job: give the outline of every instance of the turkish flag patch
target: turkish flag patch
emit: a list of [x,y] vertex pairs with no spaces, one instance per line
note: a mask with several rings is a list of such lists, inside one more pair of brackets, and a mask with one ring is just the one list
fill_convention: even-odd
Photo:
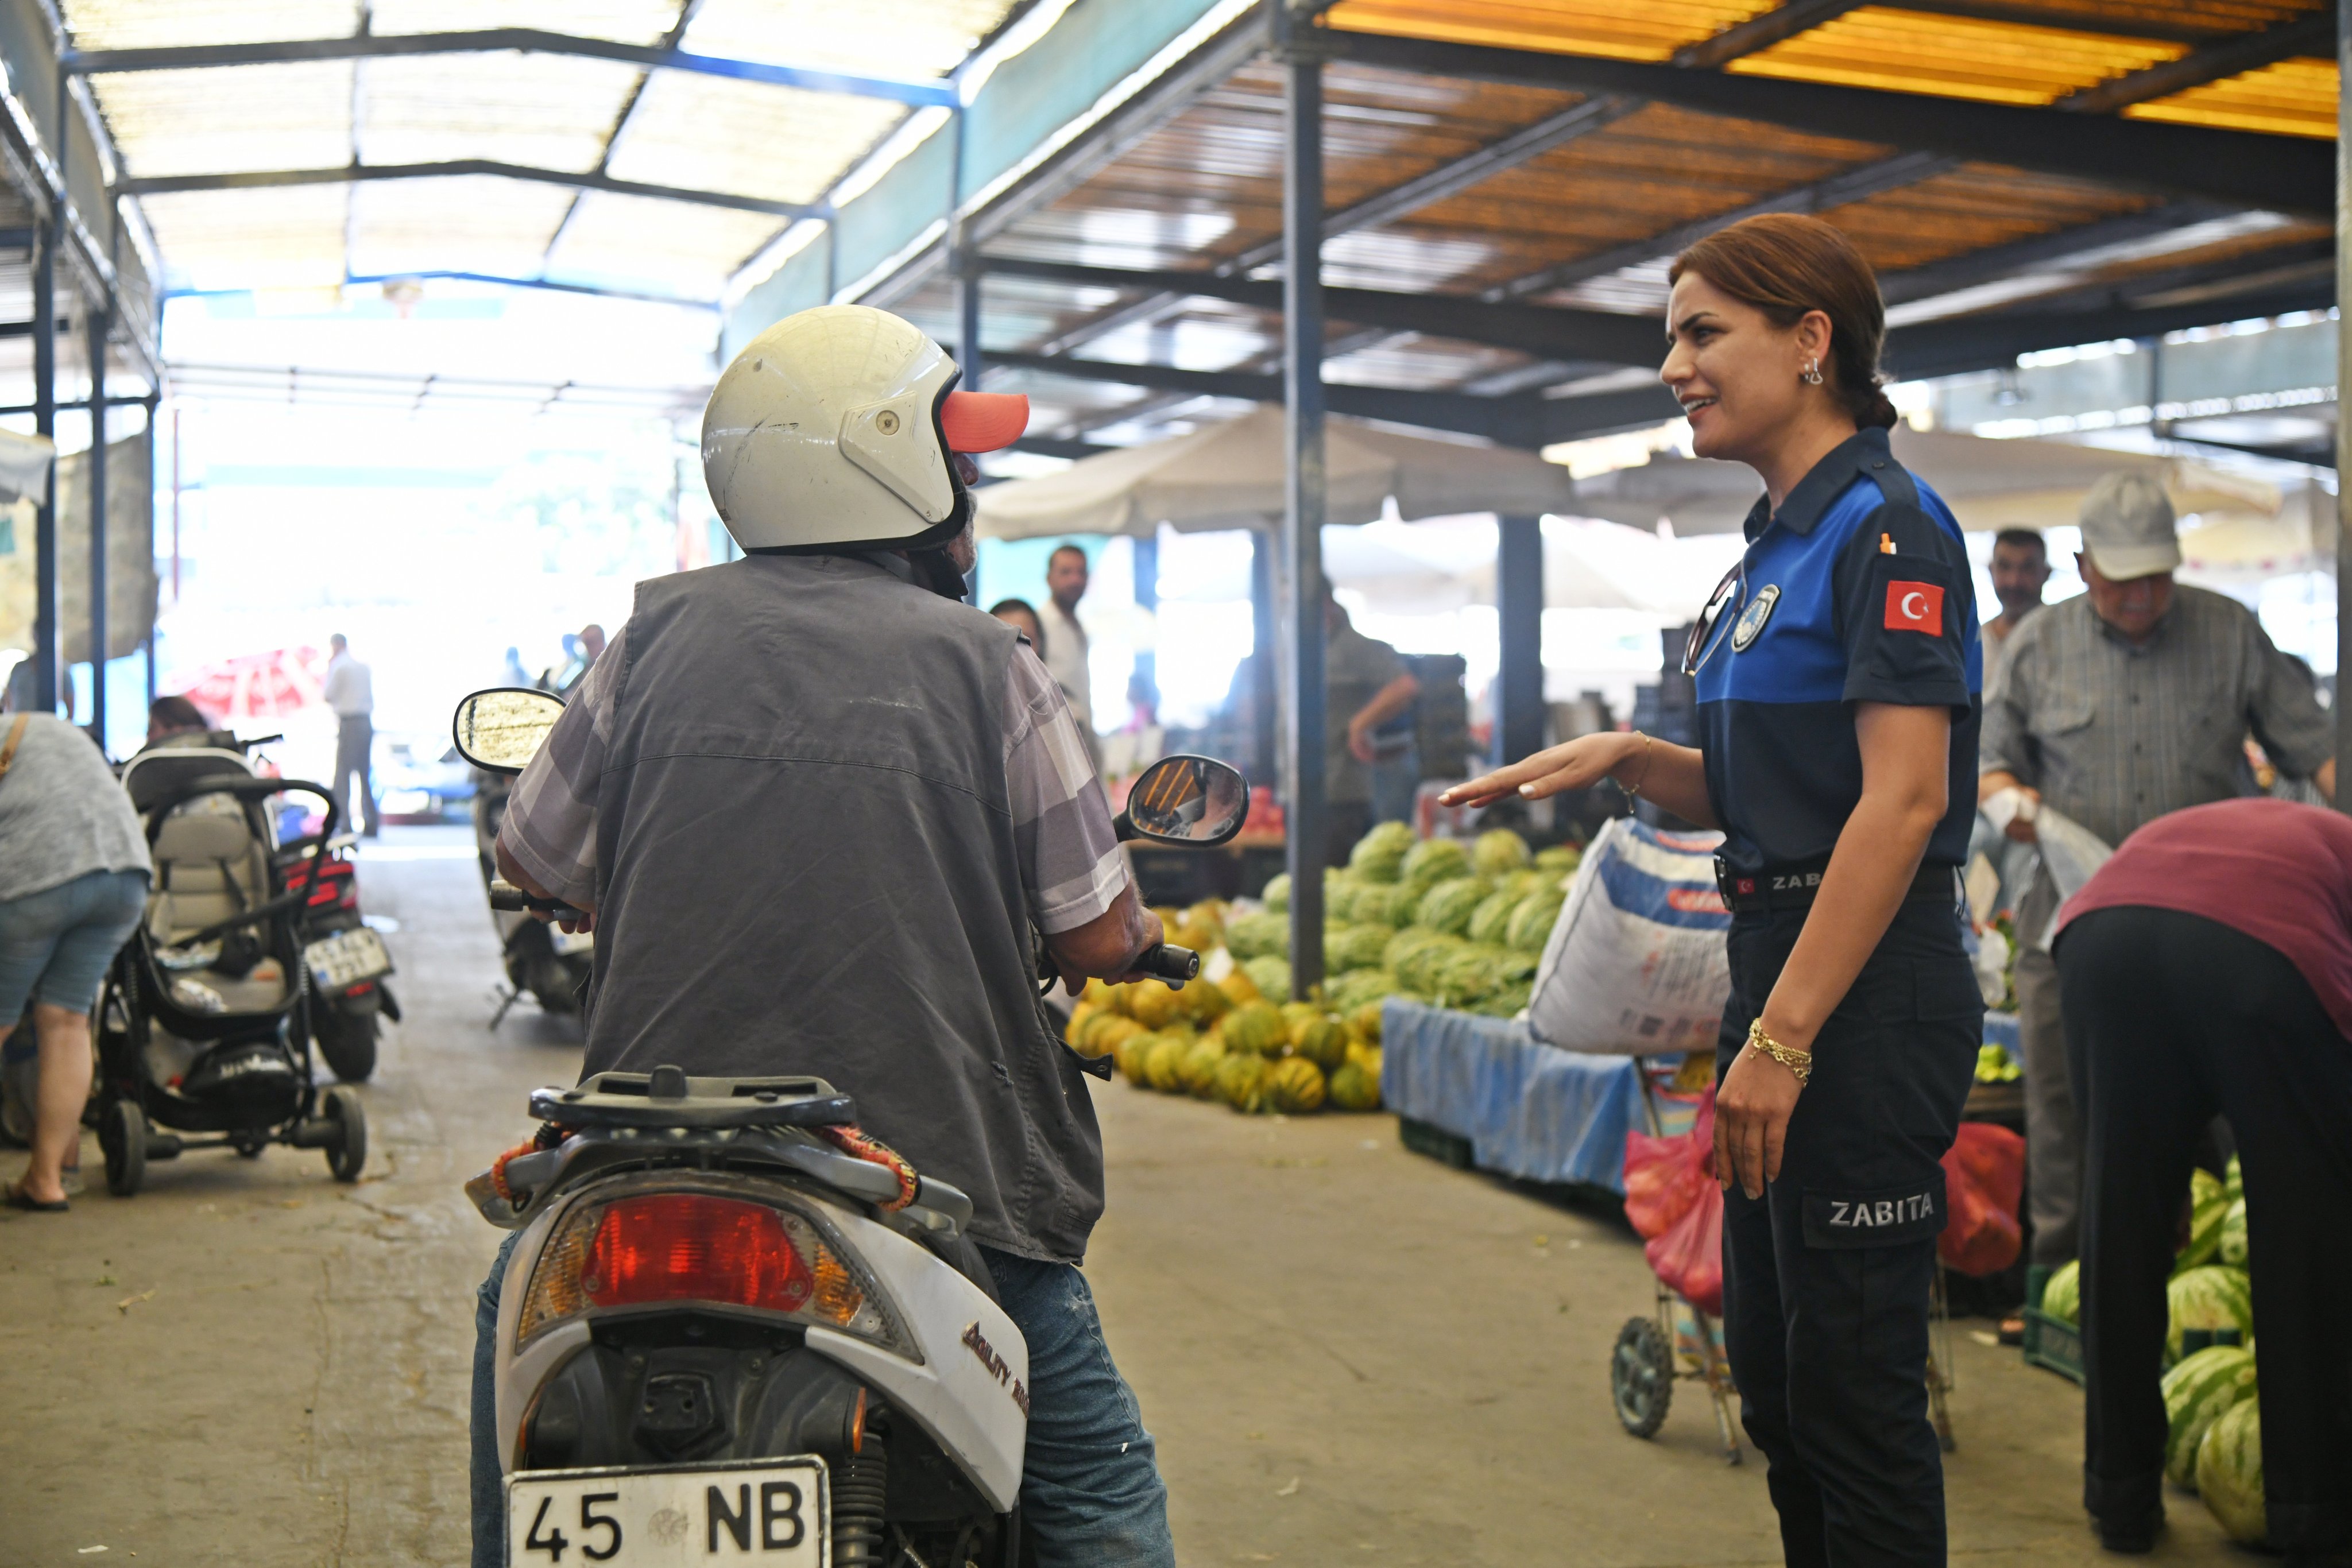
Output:
[[1943,630],[1942,612],[1945,589],[1938,585],[1915,581],[1894,580],[1888,583],[1884,624],[1887,630],[1916,632],[1940,638]]

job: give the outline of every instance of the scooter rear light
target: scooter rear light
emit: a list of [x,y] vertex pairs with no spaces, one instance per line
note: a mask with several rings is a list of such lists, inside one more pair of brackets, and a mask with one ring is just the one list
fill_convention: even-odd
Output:
[[583,1261],[579,1288],[595,1306],[608,1308],[671,1301],[706,1301],[779,1312],[793,1312],[808,1303],[815,1284],[811,1267],[787,1236],[779,1212],[764,1206],[702,1194],[660,1194],[621,1200],[605,1209]]
[[537,1260],[517,1325],[518,1347],[548,1327],[589,1312],[694,1302],[773,1314],[851,1333],[918,1359],[919,1354],[857,1268],[808,1218],[792,1209],[707,1193],[665,1191],[578,1206],[562,1218]]

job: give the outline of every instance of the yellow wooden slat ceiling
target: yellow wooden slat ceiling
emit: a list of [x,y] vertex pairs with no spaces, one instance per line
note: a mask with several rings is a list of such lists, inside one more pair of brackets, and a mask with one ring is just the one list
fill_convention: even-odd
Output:
[[2178,58],[2189,47],[2179,42],[1937,15],[1873,5],[1850,12],[1727,67],[1733,73],[2022,105],[2045,105],[2077,90]]
[[2227,129],[2330,139],[2336,136],[2338,112],[2338,67],[2334,60],[2305,57],[2287,60],[2125,110],[2126,117]]
[[1599,56],[1635,60],[1665,60],[1682,48],[1775,8],[1774,0],[1343,0],[1327,14],[1327,24],[1333,28],[1456,43]]

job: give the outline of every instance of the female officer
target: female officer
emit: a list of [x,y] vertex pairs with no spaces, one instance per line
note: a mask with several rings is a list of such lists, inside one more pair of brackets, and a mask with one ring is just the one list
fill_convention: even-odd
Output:
[[1939,1160],[1953,1141],[1980,1037],[1981,1004],[1962,946],[1954,888],[1972,819],[1981,666],[1970,574],[1956,520],[1891,457],[1886,431],[1895,418],[1877,382],[1884,309],[1870,269],[1839,231],[1813,218],[1775,214],[1740,222],[1695,245],[1674,263],[1664,379],[1687,413],[1697,455],[1747,463],[1766,487],[1746,522],[1747,550],[1692,631],[1684,667],[1696,678],[1702,745],[1689,749],[1635,733],[1584,737],[1448,791],[1448,803],[1545,797],[1609,779],[1687,821],[1724,830],[1717,877],[1734,917],[1727,943],[1732,992],[1719,1039],[1715,1171],[1725,1186],[1726,1337],[1747,1430],[1766,1454],[1788,1563],[1940,1565],[1946,1557],[1939,1451],[1927,1415],[1927,1305],[1946,1197]]

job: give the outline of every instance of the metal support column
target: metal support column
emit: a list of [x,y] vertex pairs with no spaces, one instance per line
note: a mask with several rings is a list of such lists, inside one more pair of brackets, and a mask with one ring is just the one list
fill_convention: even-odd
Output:
[[[1132,547],[1133,601],[1139,608],[1153,614],[1155,629],[1154,644],[1156,649],[1159,571],[1159,540],[1156,529],[1150,536],[1134,538]],[[1156,715],[1160,696],[1156,673],[1156,652],[1148,649],[1136,654],[1133,677],[1139,685],[1145,701]]]
[[[2352,812],[2352,685],[2346,678],[2347,628],[2352,628],[2352,486],[2347,485],[2347,462],[2352,460],[2352,431],[2341,416],[2336,422],[2337,522],[2336,561],[2337,619],[2336,685],[2335,694],[2336,806]],[[2352,95],[2341,95],[2338,107],[2336,280],[2337,300],[2352,303]],[[2337,0],[2337,47],[2340,70],[2352,72],[2352,0]],[[2340,310],[2336,355],[2339,384],[2344,381],[2343,367],[2352,364],[2352,309]]]
[[1325,638],[1320,535],[1326,514],[1325,392],[1320,373],[1325,335],[1320,257],[1323,205],[1321,60],[1292,50],[1286,0],[1269,0],[1276,7],[1277,45],[1285,49],[1284,344],[1286,416],[1286,512],[1283,534],[1291,687],[1285,739],[1290,785],[1286,864],[1291,877],[1291,960],[1294,997],[1303,999],[1323,980],[1323,873],[1327,861]]
[[1540,621],[1544,605],[1544,548],[1540,517],[1499,517],[1496,576],[1500,652],[1494,715],[1495,763],[1500,767],[1521,759],[1542,748],[1545,714]]
[[981,333],[982,280],[977,256],[962,256],[956,282],[958,318],[958,340],[956,359],[962,374],[958,385],[964,391],[980,391],[982,369]]
[[[62,675],[55,465],[53,461],[36,518],[37,573],[31,710],[55,714],[58,705]],[[56,431],[55,373],[54,251],[58,235],[54,214],[42,216],[36,224],[33,281],[34,406],[37,434],[54,441]]]
[[1252,723],[1249,755],[1252,783],[1259,789],[1278,789],[1281,767],[1279,752],[1276,641],[1278,622],[1275,556],[1280,543],[1276,536],[1266,532],[1253,532],[1251,586],[1253,643],[1249,695]]
[[88,475],[86,501],[89,510],[89,626],[92,695],[90,723],[103,750],[107,730],[106,675],[109,648],[108,564],[107,357],[113,303],[110,298],[93,309],[85,307],[90,382],[89,408],[92,442],[87,463]]

